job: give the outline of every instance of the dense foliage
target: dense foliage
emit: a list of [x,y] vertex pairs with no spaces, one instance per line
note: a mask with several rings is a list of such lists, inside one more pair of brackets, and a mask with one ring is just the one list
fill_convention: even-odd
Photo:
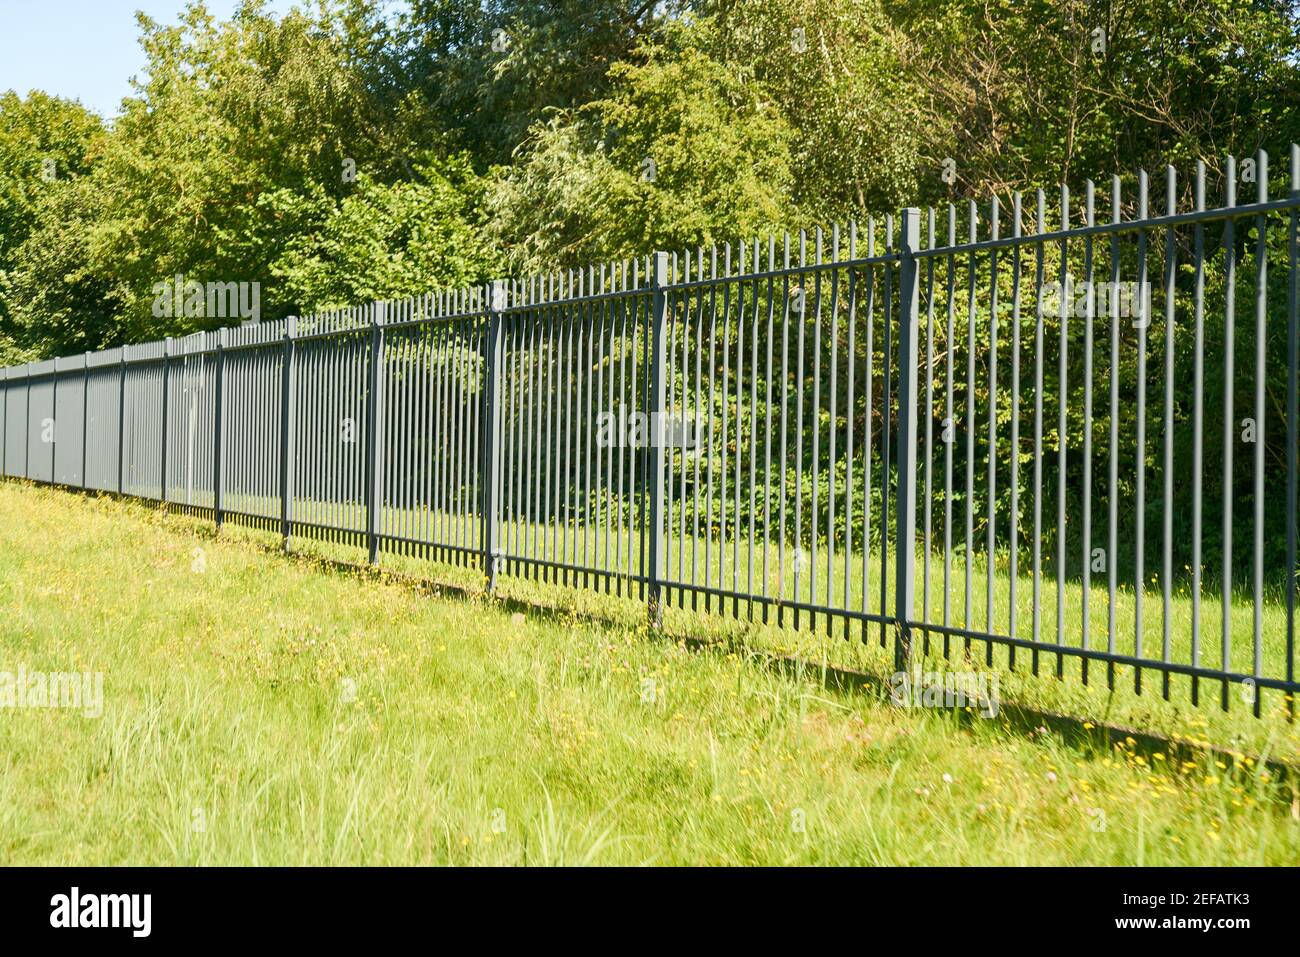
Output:
[[[1162,202],[1159,170],[1207,162],[1216,203],[1225,155],[1246,156],[1263,147],[1279,161],[1300,134],[1300,8],[1285,0],[569,0],[543,4],[511,0],[326,0],[277,18],[258,0],[246,0],[228,22],[217,21],[196,1],[171,25],[138,18],[146,69],[114,119],[38,92],[0,96],[0,363],[181,334],[233,321],[228,315],[156,315],[154,285],[172,278],[260,284],[263,318],[671,249],[678,251],[922,205],[942,203],[999,196],[1007,209],[1015,191],[1071,184],[1077,224],[1081,182],[1125,173],[1125,209],[1133,212],[1133,170],[1153,170],[1153,205]],[[1137,374],[1128,326],[1113,370],[1102,340],[1097,371],[1121,382],[1120,432],[1131,442]],[[1067,444],[1077,449],[1083,434],[1079,327],[1069,329]],[[1207,324],[1206,408],[1224,404],[1222,325]],[[1284,324],[1269,322],[1268,403],[1274,409],[1283,379]],[[1179,311],[1189,307],[1191,230],[1176,234]],[[1190,398],[1175,396],[1179,473],[1184,473]],[[1267,422],[1270,496],[1282,461],[1279,420]],[[1224,291],[1218,259],[1206,287],[1206,315],[1221,317]],[[866,411],[843,398],[833,429],[863,429]],[[1189,329],[1181,324],[1175,334],[1179,382],[1189,381]],[[1233,382],[1238,409],[1253,403],[1253,367]],[[956,398],[987,416],[988,390],[967,395],[959,375]],[[1149,366],[1162,369],[1162,345],[1153,326]],[[864,359],[866,343],[843,340],[833,348]],[[938,329],[938,354],[967,348]],[[1215,429],[1208,429],[1207,463],[1223,452]],[[1204,238],[1211,257],[1222,256],[1218,227]],[[1245,322],[1237,349],[1253,349],[1251,324]],[[1049,361],[1044,390],[1055,396],[1057,372]],[[1246,511],[1252,491],[1245,471],[1238,491]],[[807,403],[830,399],[790,382]],[[1046,341],[1059,341],[1059,323],[1047,316]],[[1273,270],[1270,304],[1286,302]],[[1080,466],[1069,465],[1071,495],[1081,486]],[[1154,471],[1161,450],[1154,438],[1145,452]],[[995,506],[1004,521],[1011,507],[1004,490]],[[1188,202],[1191,178],[1180,176],[1181,202]],[[877,396],[874,431],[886,427]],[[1222,494],[1209,474],[1206,496]]]

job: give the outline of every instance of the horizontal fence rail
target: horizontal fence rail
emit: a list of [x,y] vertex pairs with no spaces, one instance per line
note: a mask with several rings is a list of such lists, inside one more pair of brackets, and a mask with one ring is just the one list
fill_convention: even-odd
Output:
[[1225,162],[1211,205],[1204,165],[1186,185],[1169,168],[1158,200],[1146,175],[1098,190],[915,210],[842,228],[672,254],[169,339],[0,370],[0,475],[146,498],[258,528],[363,547],[373,563],[388,552],[481,569],[490,587],[508,574],[642,600],[656,624],[671,607],[878,641],[903,668],[917,651],[1005,660],[1062,675],[1073,660],[1086,683],[1099,668],[1114,688],[1118,667],[1131,669],[1138,694],[1153,671],[1166,698],[1175,675],[1187,679],[1194,703],[1210,681],[1227,709],[1234,685],[1258,715],[1265,690],[1295,698],[1300,336],[1296,269],[1300,155],[1293,146],[1287,196],[1270,195],[1267,154]]

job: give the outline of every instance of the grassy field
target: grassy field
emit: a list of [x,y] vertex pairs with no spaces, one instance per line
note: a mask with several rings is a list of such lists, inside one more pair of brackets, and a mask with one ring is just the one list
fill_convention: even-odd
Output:
[[[261,535],[230,528],[215,538],[209,524],[146,507],[9,482],[0,484],[0,672],[103,672],[103,714],[93,718],[73,709],[0,708],[0,861],[5,863],[152,864],[1294,864],[1300,861],[1300,824],[1291,793],[1254,764],[1234,771],[1209,759],[1183,764],[1126,750],[1079,750],[1046,733],[1025,738],[992,719],[962,723],[949,710],[899,710],[872,695],[827,692],[816,674],[784,675],[744,652],[700,652],[642,628],[635,604],[625,603],[625,621],[592,622],[578,605],[598,599],[574,594],[566,612],[522,616],[486,599],[440,598],[398,581],[333,570],[307,557],[284,558]],[[863,647],[804,636],[809,649]],[[521,596],[538,586],[511,582]]]

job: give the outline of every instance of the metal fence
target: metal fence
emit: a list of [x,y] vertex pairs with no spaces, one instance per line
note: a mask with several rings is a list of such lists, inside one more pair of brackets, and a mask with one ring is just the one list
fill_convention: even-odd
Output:
[[892,644],[901,667],[920,645],[947,655],[1003,648],[1010,664],[1104,666],[1109,683],[1127,666],[1140,693],[1146,671],[1187,683],[1194,701],[1210,680],[1227,709],[1235,685],[1259,714],[1264,689],[1294,695],[1297,519],[1297,211],[1300,207],[1300,158],[1292,147],[1289,194],[1270,199],[1266,155],[1224,164],[1221,205],[1206,205],[1207,171],[1199,167],[1186,199],[1168,169],[1163,213],[1150,210],[1147,178],[1112,183],[1106,216],[1098,216],[1095,192],[998,204],[920,210],[848,227],[643,259],[63,358],[0,370],[2,474],[148,498],[295,536],[317,536],[367,549],[371,562],[390,551],[483,569],[491,588],[499,575],[527,576],[641,599],[656,622],[670,606],[816,629]]

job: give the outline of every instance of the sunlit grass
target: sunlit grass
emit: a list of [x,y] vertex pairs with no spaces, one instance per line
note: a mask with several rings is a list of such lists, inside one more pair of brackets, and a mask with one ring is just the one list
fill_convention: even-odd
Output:
[[[515,864],[904,863],[927,864],[1285,864],[1300,861],[1300,830],[1290,796],[1257,765],[1234,771],[1208,759],[1175,768],[1133,751],[1082,751],[1049,734],[1025,738],[993,720],[962,725],[950,712],[897,709],[871,695],[827,691],[813,667],[803,675],[777,672],[743,650],[697,652],[645,628],[639,604],[505,578],[502,590],[569,601],[559,612],[523,616],[490,599],[432,597],[407,584],[275,554],[274,536],[231,528],[214,538],[210,524],[136,505],[9,482],[0,485],[0,670],[103,670],[105,711],[98,720],[63,710],[0,709],[0,859],[8,863]],[[721,617],[702,618],[720,636],[874,655],[873,645],[756,629]],[[437,569],[472,584],[478,571]],[[610,621],[585,619],[582,605],[601,611]]]

